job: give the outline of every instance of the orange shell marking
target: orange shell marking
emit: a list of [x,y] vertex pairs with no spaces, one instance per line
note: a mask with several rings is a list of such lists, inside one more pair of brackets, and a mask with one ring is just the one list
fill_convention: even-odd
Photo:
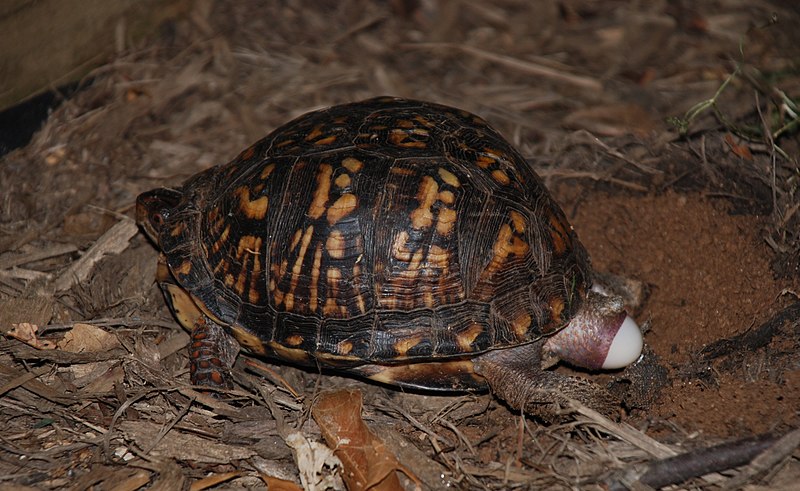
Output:
[[251,201],[250,196],[250,189],[245,186],[238,188],[236,193],[240,199],[239,207],[242,212],[247,218],[259,220],[264,218],[268,209],[268,203],[269,201],[267,196],[263,196]]
[[[428,145],[425,142],[409,140],[410,133],[401,129],[394,129],[389,132],[389,142],[395,145],[408,148],[424,148]],[[412,130],[412,134],[424,134]]]
[[322,254],[322,244],[318,244],[315,252],[314,261],[312,266],[311,275],[310,295],[309,304],[309,309],[313,312],[317,310],[319,293],[318,295],[318,282],[320,274]]
[[456,211],[450,208],[441,208],[439,211],[436,227],[437,232],[442,236],[446,236],[450,234],[456,222],[457,215]]
[[344,258],[346,247],[344,236],[340,230],[332,230],[326,241],[325,249],[332,258],[339,259]]
[[263,180],[267,179],[272,172],[273,172],[275,168],[275,164],[274,163],[265,166],[260,175],[260,178]]
[[438,172],[443,181],[451,186],[456,187],[460,187],[460,182],[456,176],[451,172],[443,168],[438,168]]
[[329,198],[331,174],[332,174],[332,167],[327,164],[322,164],[319,169],[321,170],[317,176],[317,187],[314,189],[312,202],[309,208],[308,215],[312,218],[316,219],[322,216],[326,209],[325,205]]
[[554,254],[559,255],[564,254],[568,246],[569,235],[562,222],[556,214],[550,214],[549,220],[551,227],[550,234],[553,246]]
[[327,219],[330,225],[332,225],[355,210],[358,204],[358,199],[353,193],[345,193],[336,200],[327,211]]
[[507,173],[502,170],[499,169],[492,171],[491,175],[493,179],[497,182],[502,185],[507,185],[510,183],[510,179]]
[[428,176],[423,176],[422,181],[417,196],[419,203],[419,207],[411,212],[411,220],[412,226],[416,229],[421,229],[430,227],[433,221],[433,215],[431,209],[438,195],[438,185],[432,177]]
[[422,335],[416,335],[405,338],[399,339],[395,342],[394,348],[399,357],[405,357],[408,351],[417,345],[422,341]]
[[526,226],[525,228],[526,221],[523,215],[518,212],[512,209],[509,214],[511,219],[514,230],[518,233],[524,233]]
[[335,182],[336,186],[343,189],[349,186],[351,182],[351,178],[349,175],[345,174],[340,174],[335,180]]
[[357,159],[350,157],[346,157],[348,158],[343,159],[342,164],[346,169],[352,173],[358,172],[363,166],[363,162]]
[[476,324],[471,324],[467,330],[457,335],[456,340],[459,346],[463,351],[468,352],[472,350],[472,344],[479,335],[483,332],[484,328],[479,324],[475,323]]
[[526,312],[519,314],[512,322],[512,327],[514,332],[519,339],[524,339],[526,334],[530,327],[532,319],[531,315]]

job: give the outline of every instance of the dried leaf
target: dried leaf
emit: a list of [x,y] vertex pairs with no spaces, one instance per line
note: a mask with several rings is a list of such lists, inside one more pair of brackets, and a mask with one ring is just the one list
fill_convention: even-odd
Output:
[[726,144],[730,147],[731,151],[739,157],[749,161],[753,161],[753,157],[747,145],[743,145],[735,141],[733,136],[729,133],[725,135],[725,140]]
[[39,349],[45,349],[49,350],[53,349],[57,346],[52,342],[39,339],[36,334],[40,326],[34,324],[23,322],[24,323],[12,324],[12,329],[7,332],[8,336],[13,337],[32,347]]
[[303,491],[303,489],[294,482],[263,474],[260,474],[261,479],[265,482],[269,491]]
[[98,327],[88,324],[76,323],[71,330],[66,333],[63,338],[55,345],[61,350],[74,353],[89,353],[102,352],[121,347],[117,337]]
[[[309,440],[301,432],[292,432],[285,439],[286,444],[293,450],[301,481],[305,490],[312,491],[326,489],[335,489],[335,479],[332,470],[337,467],[342,467],[341,462],[330,448],[319,442]],[[327,466],[328,471],[324,470]]]
[[391,452],[379,438],[373,434],[361,418],[362,402],[361,392],[357,390],[342,390],[321,395],[312,409],[312,415],[320,427],[322,434],[329,446],[335,449],[334,453],[341,460],[344,467],[343,477],[350,491],[375,490],[403,490],[396,472],[401,471],[413,480],[418,481],[415,476],[402,466]]
[[190,491],[202,491],[213,487],[223,482],[228,481],[237,477],[242,474],[239,472],[229,472],[225,473],[215,473],[192,483],[190,487]]

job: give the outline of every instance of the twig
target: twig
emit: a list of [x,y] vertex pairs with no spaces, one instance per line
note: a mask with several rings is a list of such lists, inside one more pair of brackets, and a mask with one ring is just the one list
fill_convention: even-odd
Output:
[[8,392],[27,383],[28,381],[33,380],[46,373],[52,370],[52,367],[48,366],[44,366],[33,369],[21,375],[16,377],[0,387],[0,397],[4,396]]
[[50,247],[29,253],[25,254],[13,255],[0,260],[0,270],[4,270],[29,263],[38,261],[70,253],[77,251],[77,247],[73,244],[57,244]]
[[40,280],[46,281],[51,279],[52,275],[50,274],[34,270],[19,268],[15,267],[7,270],[0,270],[0,277],[12,280],[20,279],[28,282],[32,282]]
[[614,148],[612,148],[588,130],[578,130],[571,136],[577,143],[580,138],[585,138],[587,144],[596,146],[603,150],[608,155],[624,162],[638,169],[644,173],[652,175],[658,174],[661,175],[665,173],[661,170],[645,165],[642,163],[628,157],[618,150]]
[[276,423],[276,428],[281,439],[289,445],[288,438],[293,429],[287,425],[284,413],[278,406],[274,400],[272,392],[267,391],[263,386],[258,385],[257,388],[262,400],[267,407]]
[[570,400],[571,404],[576,412],[588,418],[595,424],[615,436],[658,458],[663,458],[675,456],[676,452],[669,447],[649,437],[640,431],[633,428],[626,424],[619,424],[615,423],[598,412],[574,400]]
[[587,171],[579,171],[564,169],[545,169],[536,171],[541,177],[550,177],[573,178],[577,179],[586,178],[596,181],[603,181],[618,185],[618,186],[641,192],[648,192],[648,187],[613,177],[607,177],[601,176],[596,173]]
[[48,324],[41,327],[40,333],[43,334],[48,332],[73,328],[76,323],[86,324],[103,327],[124,327],[151,326],[167,328],[174,328],[176,324],[174,321],[153,318],[136,318],[114,317],[105,317],[95,319],[74,321],[74,322]]
[[[651,462],[643,468],[632,467],[624,470],[607,483],[609,491],[625,491],[638,484],[657,489],[668,485],[681,483],[691,478],[705,475],[744,465],[780,440],[772,435],[760,435],[760,436],[748,438],[696,450]],[[781,458],[785,457],[785,452],[779,451]],[[797,439],[799,433],[793,437]],[[759,472],[764,469],[759,468]]]
[[365,19],[336,37],[331,43],[333,46],[337,46],[343,41],[362,31],[371,27],[376,24],[383,22],[388,16],[382,14],[374,16]]
[[772,440],[769,447],[751,461],[749,465],[740,474],[723,485],[723,489],[738,489],[759,474],[765,473],[777,465],[793,453],[800,445],[800,429],[795,429],[777,440],[777,441]]
[[448,428],[466,445],[467,449],[472,456],[476,455],[474,447],[469,440],[457,427],[457,426],[448,420],[440,416],[437,421],[439,424],[443,425]]
[[[286,389],[296,401],[302,401],[303,397],[283,376],[259,360],[247,359],[243,361],[247,367],[256,371],[261,375],[263,375],[270,379],[275,385],[279,385]],[[257,388],[260,384],[254,384]]]
[[532,75],[548,78],[582,88],[587,90],[599,92],[603,90],[602,84],[593,78],[569,74],[546,66],[490,52],[470,46],[450,43],[413,43],[403,45],[406,47],[420,49],[445,49],[463,52],[488,61],[494,62],[515,70]]
[[128,408],[138,401],[149,395],[152,392],[157,391],[161,389],[151,389],[147,390],[144,390],[124,401],[115,412],[106,432],[103,437],[103,449],[107,459],[113,462],[113,454],[110,448],[112,435],[118,419],[126,412]]
[[150,453],[161,441],[172,428],[188,413],[195,401],[192,397],[184,406],[181,410],[167,425],[162,428],[151,443],[141,452],[146,455]]

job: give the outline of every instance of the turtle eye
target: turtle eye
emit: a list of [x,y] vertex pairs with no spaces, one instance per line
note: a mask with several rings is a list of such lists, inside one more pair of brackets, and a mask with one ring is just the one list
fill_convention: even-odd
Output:
[[165,221],[165,214],[163,210],[161,210],[152,213],[150,217],[150,222],[156,227],[160,227],[164,225]]

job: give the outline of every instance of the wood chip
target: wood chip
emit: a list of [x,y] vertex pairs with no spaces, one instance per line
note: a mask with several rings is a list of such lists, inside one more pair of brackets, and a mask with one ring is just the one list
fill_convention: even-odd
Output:
[[52,246],[43,249],[28,253],[4,257],[0,262],[0,270],[9,269],[18,266],[74,252],[78,250],[74,244],[56,244]]
[[39,326],[44,326],[51,320],[53,309],[53,300],[52,296],[47,297],[43,296],[30,296],[28,297],[19,297],[3,300],[3,306],[0,310],[0,332],[5,333],[11,328],[12,324],[25,323],[25,322]]
[[[150,455],[159,458],[168,458],[177,460],[216,464],[227,464],[233,461],[247,459],[256,455],[255,451],[244,446],[236,446],[228,445],[173,429],[167,433],[151,451]],[[146,421],[122,421],[119,426],[127,438],[136,441],[141,448],[146,448],[158,438],[162,425]]]
[[75,284],[86,280],[97,262],[101,260],[106,254],[118,254],[127,248],[132,237],[137,233],[138,228],[132,219],[124,219],[116,224],[98,239],[94,245],[90,247],[82,257],[68,268],[55,282],[54,287],[56,292],[66,291]]

